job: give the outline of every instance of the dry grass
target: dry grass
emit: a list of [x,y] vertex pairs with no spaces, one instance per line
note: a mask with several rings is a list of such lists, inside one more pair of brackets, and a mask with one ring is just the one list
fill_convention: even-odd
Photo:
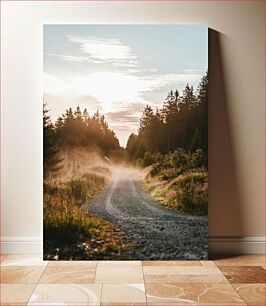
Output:
[[208,176],[206,171],[190,171],[177,176],[172,179],[168,177],[168,180],[164,179],[160,173],[156,176],[147,175],[145,180],[142,181],[142,185],[145,190],[150,193],[153,198],[157,201],[175,211],[195,215],[206,215],[208,212]]
[[74,259],[108,259],[121,258],[121,253],[126,247],[123,241],[123,234],[116,229],[114,225],[103,219],[86,213],[79,208],[82,203],[87,202],[103,189],[106,183],[106,178],[93,174],[85,174],[82,178],[62,183],[45,182],[44,187],[44,255],[45,259],[65,260]]

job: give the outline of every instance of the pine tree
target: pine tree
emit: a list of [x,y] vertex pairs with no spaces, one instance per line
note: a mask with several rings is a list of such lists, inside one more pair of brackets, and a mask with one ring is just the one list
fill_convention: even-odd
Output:
[[59,157],[59,149],[57,145],[56,146],[55,130],[50,118],[49,113],[48,115],[49,111],[47,108],[47,104],[44,104],[43,107],[43,165],[44,169],[43,173],[45,178],[51,177],[53,172],[55,172],[62,168],[63,167],[59,164],[61,163],[63,159]]
[[207,71],[205,76],[203,76],[199,84],[197,89],[198,91],[197,99],[198,101],[199,127],[201,138],[201,144],[203,149],[206,154],[208,150],[208,71]]
[[150,125],[154,116],[154,113],[152,107],[148,105],[147,104],[142,113],[142,118],[141,116],[139,128],[138,130],[139,134],[143,134],[145,129]]

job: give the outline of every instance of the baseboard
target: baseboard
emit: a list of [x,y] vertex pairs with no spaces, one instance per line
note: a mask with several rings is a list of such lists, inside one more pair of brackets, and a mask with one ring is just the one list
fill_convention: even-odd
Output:
[[[265,254],[265,237],[209,237],[209,254]],[[0,248],[2,254],[27,254],[42,253],[42,237],[2,237],[1,240],[1,250]]]
[[209,237],[209,254],[265,254],[265,237]]
[[2,254],[41,254],[43,249],[42,238],[38,237],[1,237],[1,247],[0,249]]

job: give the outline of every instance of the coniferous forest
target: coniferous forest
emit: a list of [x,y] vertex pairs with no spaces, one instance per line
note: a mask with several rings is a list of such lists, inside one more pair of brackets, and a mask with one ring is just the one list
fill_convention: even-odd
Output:
[[207,96],[208,78],[207,73],[202,79],[196,92],[192,86],[186,85],[186,86],[181,96],[178,90],[169,92],[161,109],[153,110],[151,106],[147,105],[144,110],[141,118],[137,135],[131,134],[128,140],[126,149],[131,159],[144,158],[146,153],[160,153],[164,154],[178,148],[182,148],[188,151],[194,151],[200,148],[207,156],[208,146],[208,109]]

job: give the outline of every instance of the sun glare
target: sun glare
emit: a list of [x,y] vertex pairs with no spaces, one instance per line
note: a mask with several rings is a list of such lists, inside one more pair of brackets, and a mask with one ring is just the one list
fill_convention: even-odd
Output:
[[136,102],[136,100],[140,99],[140,92],[144,86],[143,81],[138,78],[138,77],[121,73],[107,72],[97,72],[85,77],[81,77],[75,80],[73,84],[74,89],[81,94],[85,95],[89,93],[93,96],[97,98],[101,105],[104,111],[114,111],[117,107],[121,107],[121,103],[128,102]]

